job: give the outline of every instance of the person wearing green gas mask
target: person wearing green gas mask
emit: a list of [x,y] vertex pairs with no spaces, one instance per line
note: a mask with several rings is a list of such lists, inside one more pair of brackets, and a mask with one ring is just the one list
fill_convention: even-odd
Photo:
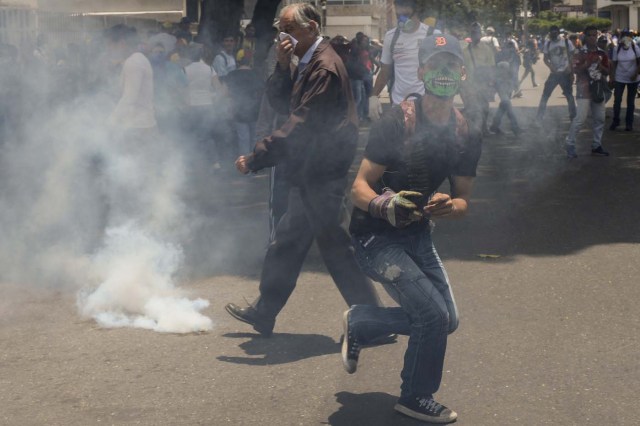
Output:
[[[481,136],[472,130],[463,116],[453,105],[453,99],[466,75],[459,41],[451,35],[433,35],[425,38],[420,46],[418,55],[419,63],[414,72],[423,85],[424,95],[403,102],[386,113],[372,126],[362,162],[351,191],[354,207],[350,227],[357,259],[362,269],[369,277],[381,283],[400,307],[381,307],[355,304],[343,314],[344,337],[342,349],[343,366],[348,373],[356,372],[361,346],[389,333],[408,335],[409,339],[401,375],[402,382],[400,396],[394,410],[413,418],[434,423],[448,423],[456,420],[457,414],[433,399],[441,383],[448,334],[454,332],[458,326],[458,313],[449,280],[431,239],[432,220],[459,218],[466,214],[473,181],[481,151]],[[451,193],[440,192],[439,188],[446,178],[450,183]]]

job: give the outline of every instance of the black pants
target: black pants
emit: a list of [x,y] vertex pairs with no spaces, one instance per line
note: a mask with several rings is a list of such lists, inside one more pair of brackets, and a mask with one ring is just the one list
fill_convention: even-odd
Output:
[[625,83],[615,82],[614,87],[614,95],[613,114],[614,112],[613,122],[616,126],[620,124],[620,118],[622,99],[625,86],[627,89],[627,95],[626,112],[625,123],[627,128],[632,128],[635,108],[635,99],[638,86],[638,82],[632,83]]
[[537,117],[540,121],[544,115],[548,100],[556,86],[560,85],[564,95],[567,99],[570,119],[572,120],[576,115],[576,106],[575,99],[573,95],[573,78],[571,73],[551,73],[545,83],[542,96],[538,108]]
[[347,213],[344,203],[346,177],[326,182],[298,186],[290,188],[288,209],[277,226],[274,241],[270,244],[264,261],[259,289],[260,295],[253,305],[263,317],[274,319],[286,303],[294,289],[304,261],[314,239],[315,239],[327,268],[342,296],[348,305],[361,304],[380,306],[380,301],[371,281],[361,271],[355,259],[351,239],[343,225]]

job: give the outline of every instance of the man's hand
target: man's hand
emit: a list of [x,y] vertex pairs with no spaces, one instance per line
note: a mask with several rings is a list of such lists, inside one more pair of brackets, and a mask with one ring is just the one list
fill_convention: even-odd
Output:
[[235,162],[235,166],[238,171],[242,174],[248,174],[250,171],[247,164],[247,157],[245,156],[239,156]]
[[277,59],[280,68],[284,71],[288,70],[290,65],[291,59],[293,54],[294,46],[290,38],[286,38],[279,42],[276,47]]
[[435,193],[424,208],[424,213],[429,214],[433,217],[441,217],[448,216],[455,212],[455,206],[449,194]]
[[379,97],[374,95],[374,96],[369,97],[369,116],[371,120],[379,120],[382,113],[382,107],[380,102]]
[[374,217],[386,220],[395,227],[400,228],[405,227],[414,222],[421,220],[423,216],[416,203],[424,197],[421,193],[413,191],[401,191],[397,193],[387,188],[383,193],[370,201],[368,211]]

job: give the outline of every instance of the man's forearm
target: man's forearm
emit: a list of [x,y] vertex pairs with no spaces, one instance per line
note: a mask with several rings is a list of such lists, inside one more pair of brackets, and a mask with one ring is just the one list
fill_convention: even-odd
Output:
[[381,64],[380,72],[378,73],[372,92],[372,96],[379,96],[382,91],[388,82],[390,74],[391,66],[393,65]]

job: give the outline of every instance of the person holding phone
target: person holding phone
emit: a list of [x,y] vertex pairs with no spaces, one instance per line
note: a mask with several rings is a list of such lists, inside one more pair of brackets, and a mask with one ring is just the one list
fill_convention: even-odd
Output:
[[[425,95],[415,100],[408,100],[393,108],[373,125],[363,159],[351,192],[354,207],[350,228],[358,261],[365,273],[383,285],[401,307],[385,307],[354,305],[343,314],[344,337],[341,360],[347,373],[355,373],[362,344],[383,335],[395,333],[409,336],[408,348],[405,353],[400,397],[394,408],[400,413],[424,421],[435,423],[454,422],[458,414],[433,399],[441,381],[448,335],[458,328],[458,312],[447,274],[433,244],[431,234],[432,220],[459,218],[466,214],[473,181],[481,151],[480,136],[453,105],[453,99],[465,77],[464,60],[459,40],[450,35],[431,35],[422,42],[419,51],[419,67],[414,71],[424,85]],[[446,178],[451,182],[451,194],[441,192],[439,188]]]

